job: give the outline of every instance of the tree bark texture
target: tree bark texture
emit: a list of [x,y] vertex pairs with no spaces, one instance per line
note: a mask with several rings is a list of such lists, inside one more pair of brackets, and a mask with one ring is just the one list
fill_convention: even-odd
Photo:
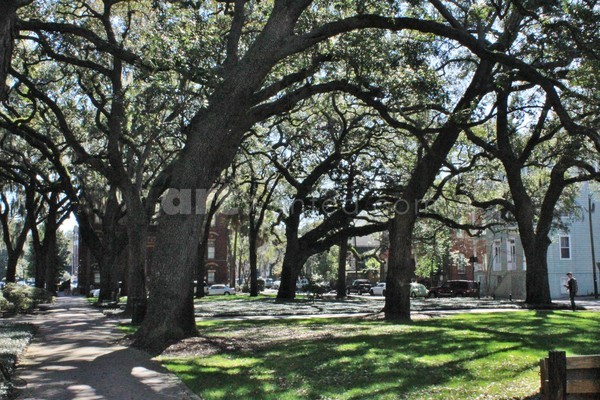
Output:
[[[125,311],[127,315],[133,315],[134,309],[134,301],[138,311],[145,310],[147,300],[146,279],[146,264],[149,222],[147,214],[138,194],[132,190],[127,192],[123,192],[127,208],[127,235],[128,239],[127,250],[127,272],[126,276],[127,288],[127,303]],[[136,318],[144,318],[141,314]]]
[[127,242],[124,227],[120,225],[121,213],[119,201],[116,196],[116,189],[111,187],[109,192],[102,223],[103,249],[99,265],[101,278],[100,287],[100,292],[98,301],[112,301],[118,292],[119,282],[122,278],[123,272],[123,266],[119,258],[124,249]]
[[414,273],[414,265],[412,251],[412,241],[417,209],[410,208],[406,213],[395,217],[390,228],[390,247],[388,265],[388,273],[386,279],[385,317],[389,320],[410,320],[410,285],[411,279]]
[[16,36],[15,27],[17,5],[11,0],[5,0],[0,3],[0,101],[5,101],[7,98],[7,89],[6,82],[11,63],[15,37]]
[[[286,245],[282,267],[280,285],[277,296],[278,299],[291,299],[295,298],[297,275],[298,264],[300,251],[299,231],[300,217],[301,210],[292,207],[290,214],[285,220],[286,232]],[[303,268],[301,264],[300,269]]]
[[346,297],[346,269],[348,246],[348,240],[345,238],[340,241],[339,248],[338,262],[337,281],[336,293],[337,298],[342,298]]
[[58,253],[57,232],[58,228],[56,218],[57,217],[55,212],[49,212],[44,228],[44,235],[43,244],[44,250],[43,254],[45,259],[44,264],[45,269],[44,274],[45,274],[44,278],[46,289],[50,292],[56,295],[57,289],[57,266],[59,262],[58,257]]
[[258,281],[257,250],[258,236],[258,231],[259,227],[256,227],[255,224],[251,223],[249,234],[249,253],[250,275],[250,296],[256,297],[259,294]]

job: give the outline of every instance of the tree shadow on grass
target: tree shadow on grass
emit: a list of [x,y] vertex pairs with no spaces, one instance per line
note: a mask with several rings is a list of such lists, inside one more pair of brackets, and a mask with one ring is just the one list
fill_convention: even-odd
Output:
[[[512,382],[537,369],[537,361],[553,348],[558,347],[573,353],[592,351],[597,341],[589,338],[597,319],[585,324],[585,316],[550,312],[527,312],[444,318],[400,324],[377,321],[360,322],[342,321],[329,322],[331,331],[349,329],[349,335],[333,335],[303,339],[299,336],[265,346],[264,341],[260,346],[226,351],[191,363],[189,359],[165,361],[190,387],[208,399],[220,399],[234,396],[252,399],[381,398],[429,398],[428,393],[436,392],[437,398],[444,398],[444,393],[454,394],[453,398],[477,398],[477,387],[470,387],[470,382],[484,384],[497,381]],[[314,321],[309,324],[293,321],[270,323],[271,329],[313,326],[317,329],[327,327],[327,323]],[[239,326],[241,335],[248,329],[258,325],[245,323]],[[491,369],[487,376],[478,370],[483,368]],[[576,325],[573,318],[582,318]],[[510,367],[485,364],[506,364]],[[582,322],[586,332],[581,332]],[[530,397],[531,393],[520,394]]]

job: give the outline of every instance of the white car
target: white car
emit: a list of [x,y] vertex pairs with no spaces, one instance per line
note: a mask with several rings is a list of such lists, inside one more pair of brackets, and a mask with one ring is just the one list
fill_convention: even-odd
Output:
[[412,282],[411,284],[410,295],[412,298],[421,297],[427,297],[429,293],[428,289],[422,284],[416,282]]
[[271,288],[272,289],[279,289],[281,282],[280,280],[275,280],[277,281],[273,281]]
[[235,294],[235,288],[231,288],[227,285],[221,284],[215,284],[217,285],[213,285],[208,288],[208,295],[228,295]]
[[[412,298],[421,297],[425,297],[428,295],[428,291],[424,285],[414,282],[410,282],[410,295]],[[372,295],[385,296],[386,290],[386,282],[381,282],[371,288],[369,293]]]
[[372,295],[382,296],[385,296],[386,283],[385,282],[381,282],[376,285],[370,288],[369,292]]

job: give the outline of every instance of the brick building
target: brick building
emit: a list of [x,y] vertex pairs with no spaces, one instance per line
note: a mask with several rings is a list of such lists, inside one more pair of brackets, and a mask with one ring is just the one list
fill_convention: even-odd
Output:
[[[235,281],[235,268],[229,268],[227,259],[228,257],[228,231],[229,219],[227,215],[223,214],[217,214],[213,219],[209,236],[208,247],[205,256],[205,279],[209,284],[218,283],[227,283]],[[81,241],[79,235],[74,235],[74,245],[77,249],[77,253],[74,257],[74,267],[77,272],[78,281],[83,292],[86,292],[90,286],[98,287],[100,283],[100,276],[98,263],[94,258],[91,253]],[[150,270],[152,255],[156,241],[156,226],[152,225],[149,230],[145,267],[147,277]],[[127,255],[125,250],[120,258],[119,262],[122,266],[123,275],[120,280],[124,282],[126,288],[127,267]]]

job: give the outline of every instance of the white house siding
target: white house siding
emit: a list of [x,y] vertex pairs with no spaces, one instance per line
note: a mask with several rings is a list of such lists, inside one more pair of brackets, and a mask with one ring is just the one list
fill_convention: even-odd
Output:
[[[596,203],[596,210],[592,215],[592,227],[594,234],[594,246],[596,254],[596,263],[600,263],[600,188],[583,183],[577,202],[581,209],[578,216],[570,217],[564,223],[570,227],[564,232],[553,232],[550,237],[552,243],[549,247],[547,255],[549,282],[552,299],[559,299],[569,297],[564,287],[567,272],[572,272],[578,281],[579,295],[589,295],[594,294],[590,234],[587,209],[588,205],[588,193],[592,194],[592,201]],[[517,231],[507,227],[504,231],[493,233],[487,232],[488,270],[476,274],[476,280],[481,281],[484,294],[502,297],[525,298],[525,271],[526,267],[522,245]],[[509,270],[507,252],[507,241],[512,236],[516,237],[516,270]],[[570,259],[561,259],[559,238],[563,235],[570,236]],[[500,264],[496,270],[494,267],[494,242],[500,240]],[[596,269],[598,281],[600,281],[600,272]]]
[[[482,294],[488,296],[493,296],[497,298],[503,298],[524,299],[525,295],[525,263],[522,246],[518,232],[515,227],[509,227],[504,230],[496,232],[488,231],[486,235],[487,243],[487,267],[482,271],[477,272],[474,279],[481,283]],[[511,255],[511,247],[510,243],[514,239],[515,253]]]
[[[554,299],[568,297],[567,293],[563,286],[566,280],[566,273],[572,271],[578,282],[579,295],[589,295],[594,293],[593,280],[591,246],[589,224],[587,209],[588,205],[588,194],[592,192],[592,201],[596,203],[596,210],[592,215],[592,227],[594,234],[594,246],[596,254],[596,262],[600,262],[600,198],[597,191],[590,190],[590,184],[583,184],[577,201],[582,210],[580,216],[571,218],[566,222],[569,226],[568,232],[554,232],[551,238],[552,243],[548,251],[548,265],[551,296]],[[571,260],[561,259],[559,239],[560,235],[569,235],[571,244]],[[597,270],[597,278],[600,278]]]

